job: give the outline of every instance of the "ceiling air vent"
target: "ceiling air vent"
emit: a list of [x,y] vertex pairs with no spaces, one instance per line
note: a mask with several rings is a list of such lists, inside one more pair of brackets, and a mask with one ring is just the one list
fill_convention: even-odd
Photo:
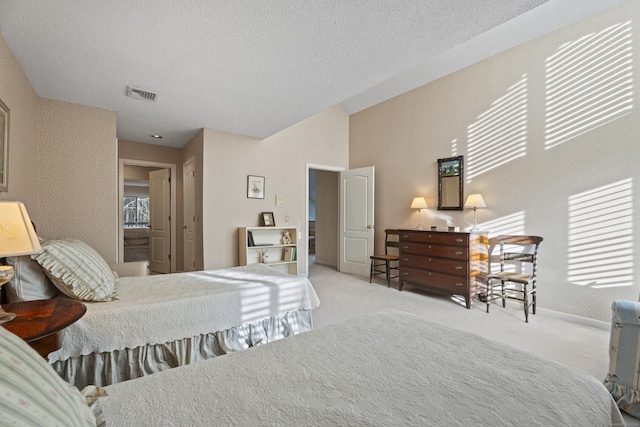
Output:
[[141,89],[130,86],[127,86],[127,96],[138,99],[154,102],[156,101],[158,95],[157,93]]

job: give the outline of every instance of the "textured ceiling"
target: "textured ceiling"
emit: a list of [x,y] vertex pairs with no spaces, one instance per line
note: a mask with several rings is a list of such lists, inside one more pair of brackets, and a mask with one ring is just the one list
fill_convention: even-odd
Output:
[[[264,138],[331,106],[341,103],[350,114],[424,83],[409,74],[445,52],[482,34],[533,9],[542,10],[548,0],[355,0],[267,0],[103,0],[0,0],[0,30],[39,96],[117,111],[117,134],[119,139],[181,147],[202,127]],[[159,93],[155,103],[125,97],[128,85]],[[578,0],[549,0],[553,2],[581,4],[598,2]],[[149,134],[160,134],[164,139],[152,140]]]

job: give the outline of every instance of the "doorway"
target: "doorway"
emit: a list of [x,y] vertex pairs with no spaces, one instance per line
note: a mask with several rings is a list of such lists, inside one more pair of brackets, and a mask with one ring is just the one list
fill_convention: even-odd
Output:
[[307,258],[306,272],[307,276],[309,267],[315,263],[338,269],[338,224],[339,220],[338,211],[338,193],[339,173],[344,168],[307,164],[307,217],[306,230]]
[[[119,224],[118,247],[118,262],[143,261],[145,251],[148,255],[148,249],[138,247],[137,251],[130,248],[126,249],[128,253],[125,257],[125,242],[125,229],[137,228],[139,233],[145,230],[144,215],[135,220],[133,224],[131,215],[125,216],[125,195],[137,194],[144,200],[146,194],[149,199],[154,196],[148,191],[148,172],[154,170],[167,169],[172,178],[176,173],[176,164],[171,164],[130,159],[119,159],[118,220]],[[170,201],[170,219],[176,219],[176,188],[175,179],[171,179],[169,187]],[[171,220],[169,233],[170,237],[170,254],[176,254],[176,227],[175,220]],[[132,234],[128,231],[127,243],[138,243],[138,246],[143,246],[146,236],[137,237],[142,240],[129,240]],[[169,272],[176,272],[176,256],[170,257]],[[136,170],[133,175],[127,175]],[[126,198],[130,202],[134,199]],[[146,203],[141,199],[140,203]],[[127,185],[125,191],[125,181]]]

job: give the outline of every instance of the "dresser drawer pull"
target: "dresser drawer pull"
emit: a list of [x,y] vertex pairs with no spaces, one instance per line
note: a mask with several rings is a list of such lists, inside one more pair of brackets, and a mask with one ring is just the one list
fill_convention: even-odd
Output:
[[403,276],[409,276],[409,273],[407,272],[403,272]]
[[407,238],[410,236],[406,234],[403,234],[402,236],[403,238]]
[[458,282],[457,282],[453,284],[455,285],[454,286],[458,287],[462,287],[463,285],[462,283]]
[[431,233],[430,235],[429,233],[428,238],[431,239],[432,237]]
[[409,258],[406,258],[406,257],[401,260],[405,262],[409,261]]
[[463,241],[464,240],[460,238],[457,238],[454,240],[458,243],[462,243]]
[[429,257],[428,262],[432,262],[432,258],[430,258]]
[[464,268],[461,266],[455,266],[455,269],[457,270],[461,270]]
[[431,249],[432,247],[432,245],[428,245],[428,248]]
[[461,251],[456,251],[455,254],[456,255],[458,256],[463,255],[463,252]]

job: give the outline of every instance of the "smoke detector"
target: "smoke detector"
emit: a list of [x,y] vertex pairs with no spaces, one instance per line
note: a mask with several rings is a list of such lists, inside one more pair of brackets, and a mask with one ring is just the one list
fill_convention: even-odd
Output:
[[158,96],[158,93],[153,92],[145,90],[131,86],[127,86],[127,96],[137,99],[148,101],[155,102]]

